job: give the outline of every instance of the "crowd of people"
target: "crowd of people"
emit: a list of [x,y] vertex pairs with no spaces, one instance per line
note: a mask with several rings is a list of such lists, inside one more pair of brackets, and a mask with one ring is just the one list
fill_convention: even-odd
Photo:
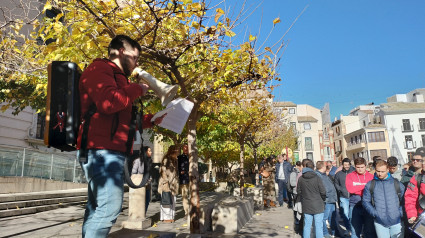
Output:
[[[265,207],[288,204],[294,211],[297,230],[305,237],[310,237],[313,224],[316,237],[325,237],[349,235],[353,237],[404,237],[416,236],[409,227],[420,222],[425,204],[425,186],[423,180],[425,172],[425,148],[421,147],[416,151],[410,164],[403,165],[403,169],[399,168],[397,157],[373,158],[373,162],[370,166],[364,158],[344,159],[339,167],[332,161],[315,163],[307,158],[293,166],[285,154],[264,160],[260,166],[264,188]],[[134,101],[147,93],[149,86],[141,82],[131,83],[128,78],[137,67],[141,49],[138,42],[125,35],[116,35],[108,45],[108,59],[95,59],[82,73],[79,83],[81,113],[83,120],[79,130],[77,146],[79,161],[88,182],[88,196],[82,229],[82,237],[106,237],[121,211],[124,191],[124,169],[126,158],[132,154],[136,113],[133,109]],[[160,220],[164,222],[174,222],[176,195],[181,191],[185,215],[189,213],[188,197],[189,167],[187,147],[183,147],[183,154],[179,154],[180,148],[171,145],[161,163],[158,190],[161,194]],[[151,148],[142,148],[143,157],[149,161],[135,161],[133,173],[140,174],[150,167]],[[139,128],[150,128],[161,123],[166,114],[152,120],[154,115],[145,115],[141,118]],[[337,211],[341,212],[345,226],[345,234],[338,234],[336,215]],[[151,192],[149,188],[146,195],[146,205],[143,209],[148,209]],[[275,188],[276,183],[278,188],[277,204]]]
[[[417,149],[409,163],[403,165],[399,164],[399,160],[393,156],[386,158],[374,156],[371,163],[360,157],[354,159],[344,158],[337,168],[335,161],[319,161],[315,163],[309,159],[298,161],[293,166],[285,154],[277,156],[277,163],[273,155],[261,162],[259,167],[264,187],[264,204],[266,208],[276,206],[275,201],[282,207],[286,201],[288,208],[293,208],[296,232],[304,237],[310,237],[314,228],[314,237],[350,237],[354,238],[363,237],[367,238],[418,237],[422,235],[416,227],[420,227],[422,214],[425,207],[425,183],[423,179],[425,172],[425,146]],[[278,196],[275,195],[275,186],[278,191]]]

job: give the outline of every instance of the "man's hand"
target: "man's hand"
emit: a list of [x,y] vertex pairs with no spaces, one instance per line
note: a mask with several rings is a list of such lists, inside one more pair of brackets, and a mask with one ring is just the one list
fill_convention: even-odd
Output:
[[408,219],[408,221],[411,225],[412,224],[416,221],[416,217],[411,217],[412,218]]
[[139,84],[142,88],[142,95],[145,95],[147,92],[149,88],[149,86],[148,85],[143,83],[139,83]]
[[161,124],[164,118],[167,114],[166,112],[165,114],[160,117],[159,117],[154,120],[154,124],[157,125]]

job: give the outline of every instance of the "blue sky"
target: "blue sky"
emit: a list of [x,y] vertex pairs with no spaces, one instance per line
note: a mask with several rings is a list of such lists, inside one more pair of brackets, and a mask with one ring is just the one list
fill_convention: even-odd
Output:
[[[288,44],[280,63],[279,73],[282,78],[280,85],[273,93],[276,101],[291,101],[298,104],[309,104],[320,109],[326,102],[330,102],[331,120],[341,114],[346,115],[356,106],[373,102],[377,104],[386,102],[386,98],[398,93],[406,93],[416,88],[425,88],[425,1],[417,0],[402,1],[390,0],[325,0],[321,1],[303,0],[264,0],[261,5],[236,33],[240,35],[245,35],[246,29],[253,35],[259,36],[259,43],[263,40],[273,25],[273,19],[279,16],[282,22],[276,25],[269,43],[277,41],[307,5],[308,7],[286,36],[285,40]],[[247,2],[251,8],[261,2],[252,0]],[[235,8],[235,1],[226,1],[227,7]],[[261,22],[261,34],[257,33]]]

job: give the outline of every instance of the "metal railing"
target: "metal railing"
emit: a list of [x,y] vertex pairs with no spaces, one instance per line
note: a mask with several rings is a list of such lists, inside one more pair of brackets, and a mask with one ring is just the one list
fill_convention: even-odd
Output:
[[352,146],[363,143],[366,143],[366,140],[364,139],[356,139],[358,140],[349,141],[351,142],[347,143],[347,146]]
[[416,141],[406,141],[402,144],[404,144],[404,149],[414,149],[418,148],[416,146]]
[[39,151],[34,149],[24,148],[17,148],[1,147],[0,145],[0,176],[13,176],[32,177],[62,181],[66,181],[80,183],[86,183],[84,175],[80,166],[77,162],[75,154],[57,153],[48,153]]
[[414,130],[414,129],[413,125],[402,125],[401,127],[401,131],[404,132],[413,132]]

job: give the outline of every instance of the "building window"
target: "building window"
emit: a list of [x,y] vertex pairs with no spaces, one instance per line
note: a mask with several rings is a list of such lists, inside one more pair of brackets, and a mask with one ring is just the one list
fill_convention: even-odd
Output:
[[296,122],[290,122],[290,127],[292,127],[295,131],[296,129]]
[[295,108],[289,108],[289,114],[295,114]]
[[421,135],[422,143],[421,147],[424,147],[425,145],[425,135]]
[[38,113],[37,116],[37,126],[36,135],[36,139],[42,139],[44,138],[45,124],[45,113]]
[[369,142],[385,142],[385,135],[383,131],[379,131],[377,132],[368,132],[368,136]]
[[387,158],[387,151],[386,149],[383,149],[379,150],[370,150],[370,158],[373,158],[374,156],[378,156],[382,158]]
[[424,131],[425,129],[425,118],[419,118],[419,130]]
[[411,149],[415,148],[413,141],[412,135],[406,135],[405,138],[405,144],[404,148],[407,149]]
[[402,119],[403,126],[402,127],[402,131],[412,131],[411,125],[410,123],[410,119]]
[[311,128],[311,127],[310,123],[304,123],[304,130],[310,130]]
[[336,132],[339,137],[340,134],[340,127],[338,125],[336,128]]
[[313,153],[311,152],[306,152],[306,156],[308,160],[309,159],[313,161],[314,161],[313,158]]
[[363,127],[366,127],[366,122],[367,121],[363,120]]
[[407,152],[407,155],[408,161],[411,161],[413,157],[414,153],[415,152]]
[[310,137],[305,137],[305,149],[308,150],[313,150],[312,138]]
[[323,136],[325,140],[329,140],[329,134],[327,128],[325,128],[323,134]]

